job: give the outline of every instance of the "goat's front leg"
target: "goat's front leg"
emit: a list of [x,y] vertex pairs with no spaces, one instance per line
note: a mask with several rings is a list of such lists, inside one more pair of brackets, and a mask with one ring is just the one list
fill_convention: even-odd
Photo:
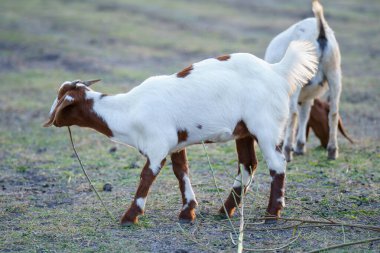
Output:
[[341,90],[342,89],[340,69],[336,69],[328,71],[326,74],[329,86],[330,100],[329,124],[329,139],[327,147],[328,153],[328,159],[335,159],[339,156],[339,151],[337,139],[338,124],[339,118],[339,105]]
[[297,89],[291,97],[290,100],[289,116],[288,120],[285,134],[285,138],[283,148],[283,152],[287,161],[290,162],[293,158],[293,147],[296,128],[298,116],[298,99],[301,89],[302,88],[297,88]]
[[140,178],[140,182],[137,190],[135,196],[134,200],[128,210],[126,211],[121,220],[121,224],[136,223],[138,222],[138,216],[144,213],[146,198],[148,194],[149,190],[157,175],[161,168],[164,166],[165,160],[166,159],[162,160],[161,164],[157,165],[150,164],[149,158],[148,159],[141,173]]
[[[251,137],[247,137],[245,138],[236,140],[236,145],[238,157],[238,164],[239,162],[238,170],[238,174],[236,177],[230,194],[224,203],[224,207],[222,206],[219,211],[221,214],[225,214],[231,217],[234,213],[236,209],[240,204],[241,200],[241,192],[243,187],[245,194],[253,179],[254,173],[256,169],[257,165],[257,159],[255,154],[254,143],[254,139]],[[240,166],[243,166],[242,170],[243,176],[240,175]]]
[[181,192],[183,205],[182,209],[179,215],[179,219],[183,221],[190,222],[194,221],[196,217],[195,213],[195,209],[197,205],[197,202],[195,198],[195,195],[192,188],[189,176],[189,170],[186,153],[186,149],[171,154],[171,158],[172,162],[173,170],[179,182],[179,187]]
[[305,154],[306,150],[306,134],[307,124],[309,119],[311,107],[313,102],[313,100],[308,100],[301,103],[299,113],[299,120],[297,136],[297,141],[295,150],[295,154],[300,155],[301,155]]

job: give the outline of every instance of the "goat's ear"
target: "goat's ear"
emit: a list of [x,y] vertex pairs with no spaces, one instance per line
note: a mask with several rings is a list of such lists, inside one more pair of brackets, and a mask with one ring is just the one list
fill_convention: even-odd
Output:
[[55,109],[54,110],[51,114],[49,120],[44,123],[43,126],[44,127],[48,127],[52,125],[54,125],[53,124],[57,118],[57,117],[61,116],[61,113],[63,109],[71,105],[76,101],[71,97],[68,100],[67,96],[65,96],[59,101],[58,102]]
[[92,80],[81,82],[84,84],[88,87],[95,83],[99,82],[100,81],[102,80],[100,79],[95,79],[97,80]]

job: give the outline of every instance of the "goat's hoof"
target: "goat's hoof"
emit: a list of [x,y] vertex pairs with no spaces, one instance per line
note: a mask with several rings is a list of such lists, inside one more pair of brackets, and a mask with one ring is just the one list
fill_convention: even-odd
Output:
[[231,208],[227,208],[227,206],[225,210],[223,206],[219,209],[219,215],[224,218],[229,217],[230,219],[233,215],[236,209],[235,207]]
[[339,153],[337,148],[332,148],[328,147],[327,149],[328,153],[328,159],[331,160],[336,160],[338,157]]
[[124,226],[128,226],[133,224],[137,224],[138,222],[138,218],[137,216],[133,217],[128,216],[125,214],[122,218],[120,222],[121,225]]
[[306,147],[305,143],[303,143],[299,141],[298,140],[295,151],[294,152],[295,155],[304,155],[306,152]]
[[283,153],[284,153],[285,158],[287,162],[291,162],[293,159],[293,148],[292,148],[289,146],[285,146],[284,149]]
[[182,223],[192,223],[194,222],[196,217],[195,213],[195,209],[185,209],[184,211],[183,209],[179,215],[179,222]]

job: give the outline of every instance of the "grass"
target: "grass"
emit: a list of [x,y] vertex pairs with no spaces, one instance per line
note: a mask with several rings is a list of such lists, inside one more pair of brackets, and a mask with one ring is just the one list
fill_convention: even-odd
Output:
[[[194,62],[206,58],[239,51],[250,52],[262,57],[268,43],[273,36],[300,19],[311,15],[310,7],[303,0],[281,1],[276,0],[259,3],[240,1],[180,1],[160,0],[148,3],[143,1],[125,0],[100,1],[44,0],[21,0],[0,2],[0,243],[0,252],[130,252],[143,251],[166,252],[206,252],[210,249],[229,252],[237,250],[230,242],[228,222],[217,215],[220,204],[210,174],[206,157],[201,146],[190,147],[188,151],[192,179],[199,204],[196,223],[192,225],[181,225],[190,240],[176,224],[181,202],[177,181],[168,163],[162,170],[149,196],[145,214],[138,225],[123,227],[110,220],[88,185],[73,154],[66,129],[42,128],[59,85],[65,80],[102,78],[103,82],[94,88],[105,93],[125,92],[152,75],[173,73]],[[308,153],[288,165],[285,217],[324,218],[348,222],[379,226],[380,155],[379,151],[380,89],[378,85],[380,60],[380,33],[377,14],[380,10],[380,4],[375,0],[341,0],[324,3],[329,24],[334,28],[341,47],[344,84],[341,102],[341,115],[348,131],[358,142],[352,146],[340,137],[340,158],[335,161],[327,161],[325,150],[320,148],[314,136],[310,139]],[[110,183],[114,190],[100,192],[106,204],[117,218],[121,216],[134,196],[144,159],[137,151],[111,142],[106,138],[91,130],[72,127],[74,140],[80,156],[97,189],[102,190],[104,183]],[[234,142],[207,146],[222,196],[227,197],[237,169]],[[259,149],[257,149],[259,165],[254,182],[246,198],[245,213],[250,222],[264,214],[268,200],[270,177]],[[341,227],[302,228],[300,238],[288,247],[288,251],[306,251],[343,242]],[[281,223],[277,225],[260,224],[246,228],[244,245],[259,248],[272,248],[294,236],[290,230],[268,230],[274,226],[290,225]],[[346,242],[372,237],[374,232],[345,228]],[[347,251],[376,252],[380,246],[378,242],[348,247]],[[238,215],[233,223],[238,227]]]

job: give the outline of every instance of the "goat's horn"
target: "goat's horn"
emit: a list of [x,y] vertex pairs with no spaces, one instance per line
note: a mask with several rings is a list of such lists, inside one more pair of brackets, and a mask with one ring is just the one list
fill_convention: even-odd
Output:
[[95,79],[97,80],[84,81],[83,84],[87,86],[90,86],[95,83],[101,81],[101,79]]

